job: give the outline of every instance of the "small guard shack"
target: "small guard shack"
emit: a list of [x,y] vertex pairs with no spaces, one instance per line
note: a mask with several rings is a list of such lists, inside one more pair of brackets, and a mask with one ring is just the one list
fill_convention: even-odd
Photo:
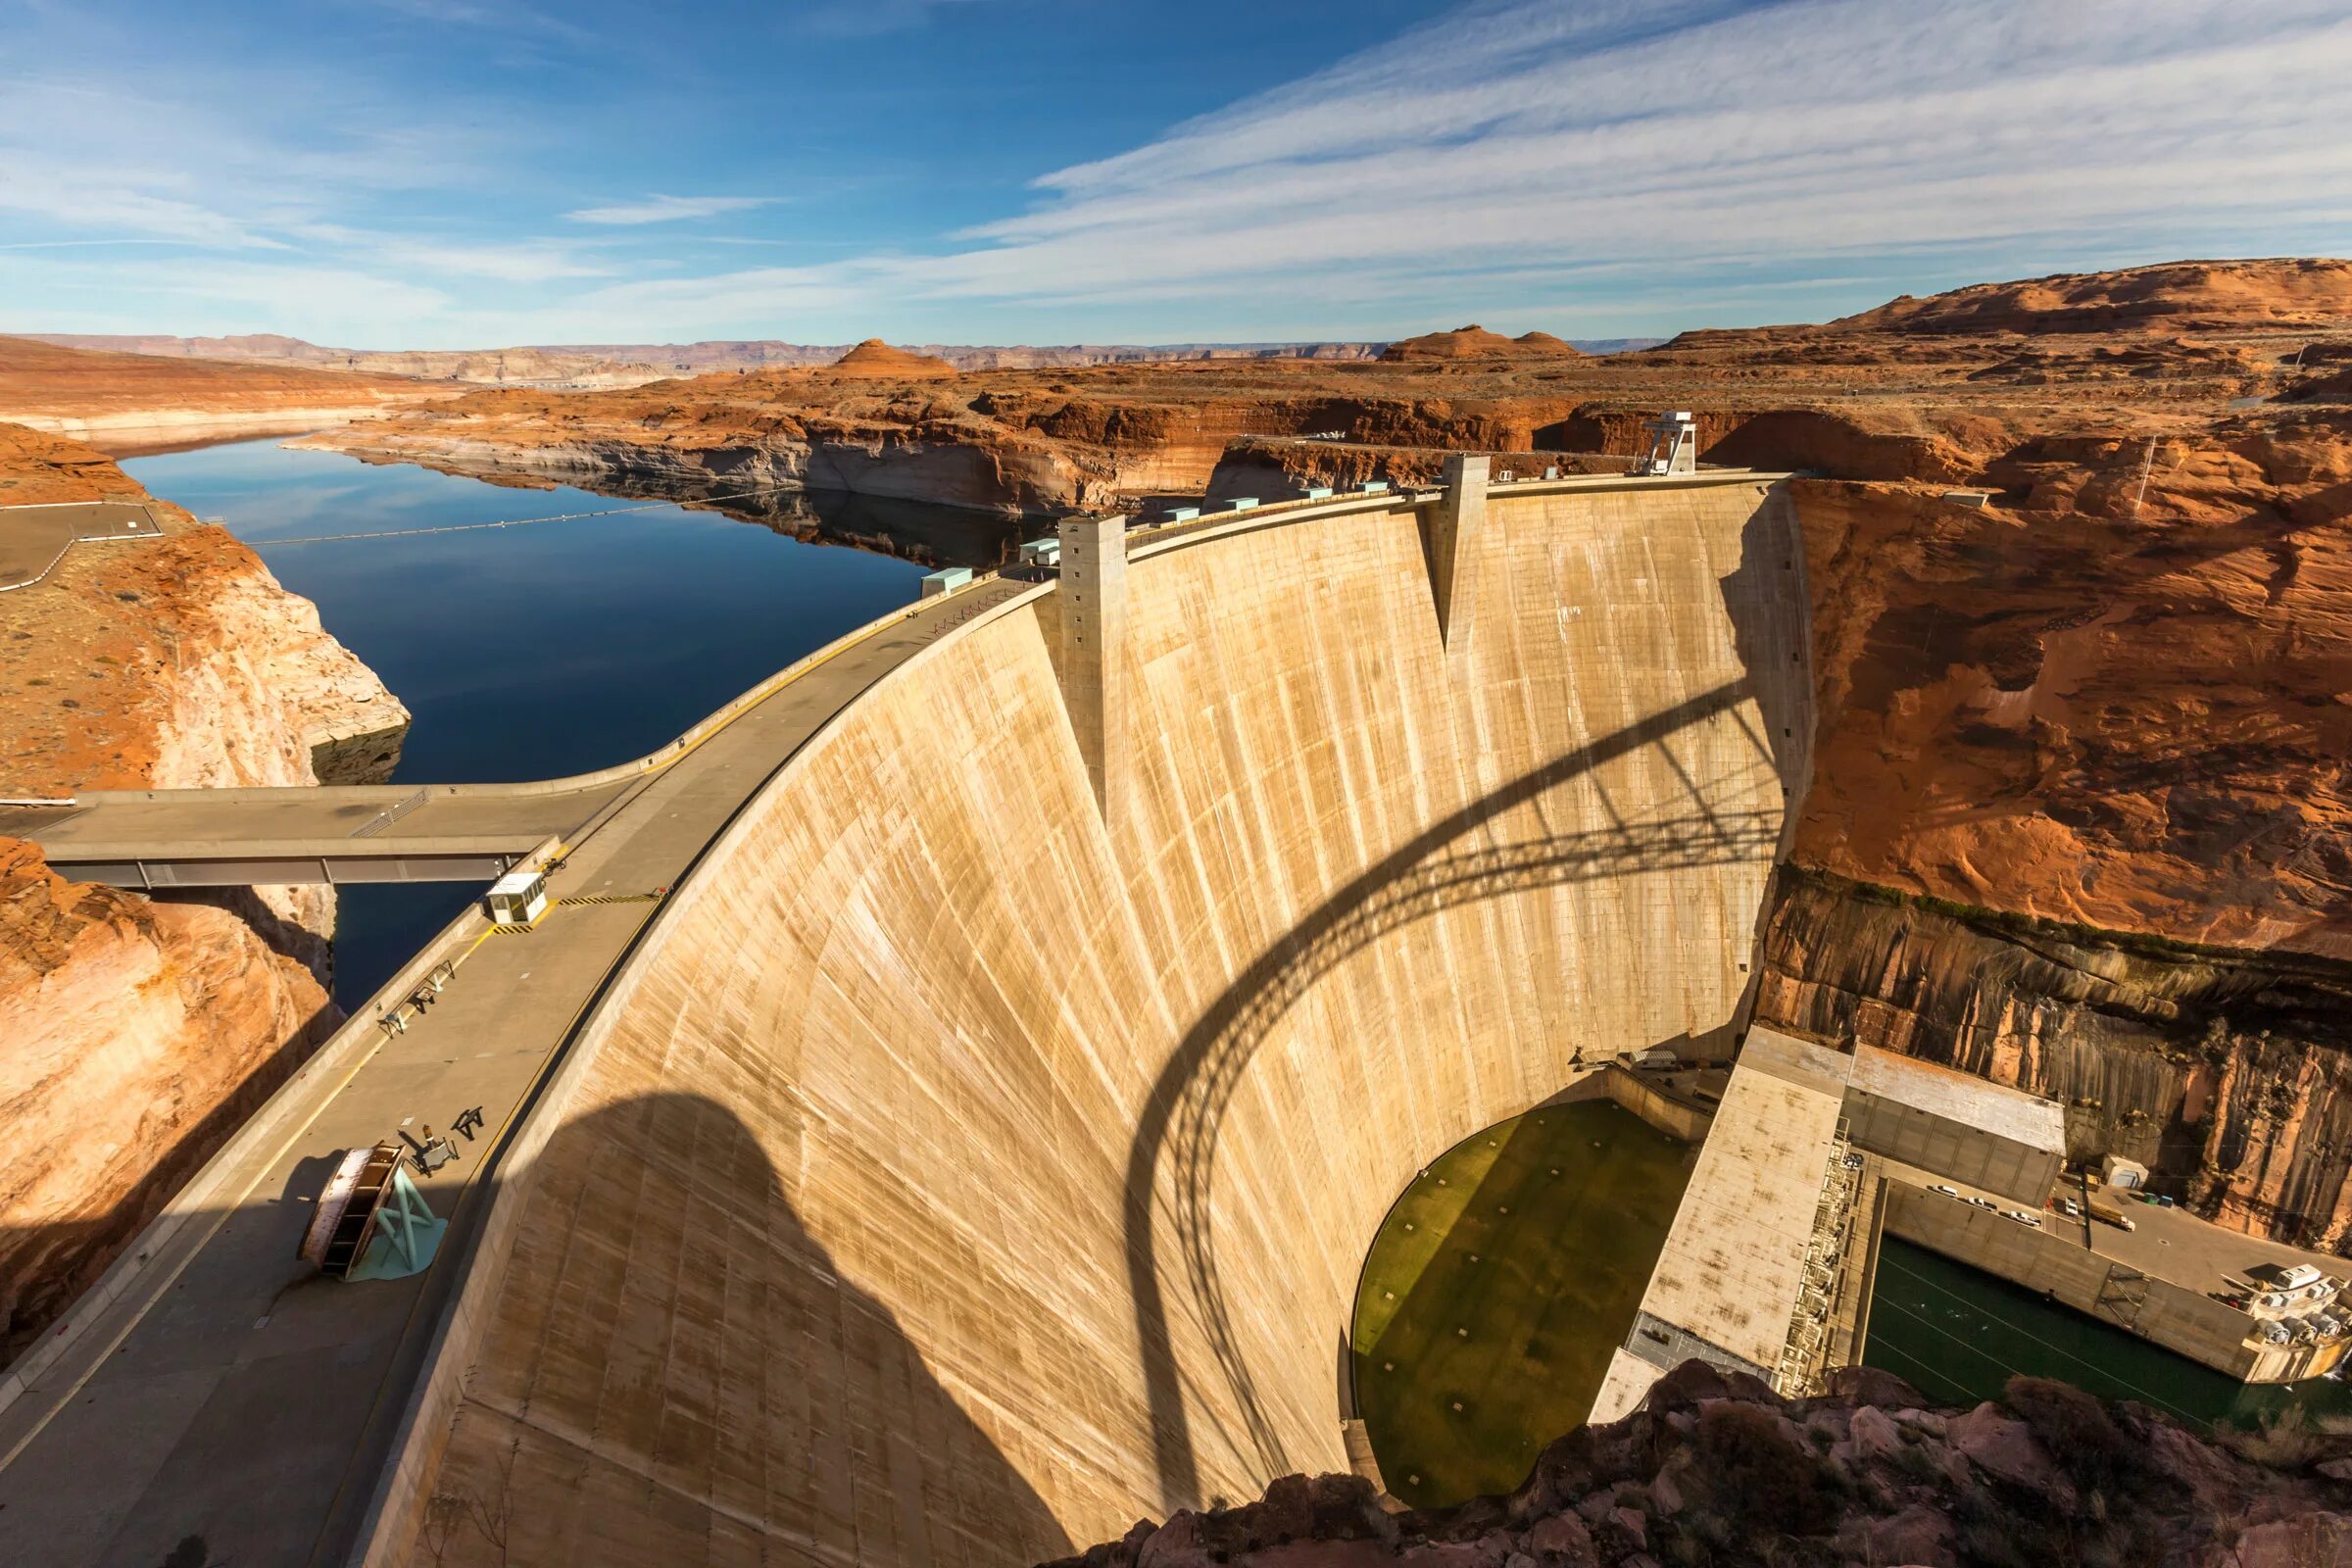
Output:
[[505,874],[494,883],[485,897],[485,912],[492,921],[502,925],[534,923],[544,912],[549,904],[544,873],[535,870],[519,869]]

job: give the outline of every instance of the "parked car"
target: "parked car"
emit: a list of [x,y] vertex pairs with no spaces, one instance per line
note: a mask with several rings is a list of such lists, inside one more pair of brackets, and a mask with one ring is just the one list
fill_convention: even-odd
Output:
[[2040,1217],[2020,1209],[2004,1210],[2005,1216],[2020,1223],[2037,1228],[2041,1225]]
[[1974,1205],[1984,1209],[1997,1211],[1997,1204],[1991,1200],[1979,1196],[1972,1196],[1964,1200]]
[[2058,1200],[2058,1207],[2061,1213],[2070,1218],[2080,1218],[2082,1214],[2082,1208],[2079,1201],[2073,1198],[2069,1197]]
[[1938,1183],[1932,1186],[1930,1190],[1942,1195],[1955,1198],[1959,1196],[1956,1189],[1950,1185]]

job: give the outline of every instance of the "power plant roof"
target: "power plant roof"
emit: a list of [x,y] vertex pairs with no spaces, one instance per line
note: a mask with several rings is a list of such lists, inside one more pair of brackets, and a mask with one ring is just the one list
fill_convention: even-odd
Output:
[[1852,1090],[1915,1108],[2034,1149],[2063,1153],[2065,1147],[2064,1111],[2058,1102],[1988,1081],[1957,1069],[1867,1046],[1856,1048],[1850,1080]]

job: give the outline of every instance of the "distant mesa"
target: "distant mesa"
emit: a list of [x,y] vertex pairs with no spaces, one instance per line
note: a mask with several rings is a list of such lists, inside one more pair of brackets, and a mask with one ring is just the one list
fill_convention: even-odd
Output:
[[1585,357],[1576,347],[1551,334],[1533,330],[1513,340],[1473,323],[1447,331],[1430,333],[1391,343],[1379,357],[1385,363],[1414,363],[1552,358],[1576,359]]
[[2190,261],[2105,271],[1974,285],[1924,298],[1901,296],[1874,310],[1829,323],[1834,328],[1918,333],[2083,333],[2134,327],[2199,328],[2338,324],[2352,313],[2352,262],[2325,257],[2241,261]]
[[830,374],[860,379],[953,378],[960,372],[949,361],[894,347],[878,338],[870,338],[854,346],[829,368]]

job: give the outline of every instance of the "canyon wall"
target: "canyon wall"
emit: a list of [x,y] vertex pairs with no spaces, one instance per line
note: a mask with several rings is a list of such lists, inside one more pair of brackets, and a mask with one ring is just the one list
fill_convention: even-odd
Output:
[[33,846],[0,838],[0,1116],[8,1157],[0,1163],[0,1366],[5,1364],[89,1286],[161,1205],[339,1020],[319,980],[301,959],[271,946],[240,915],[208,904],[156,902],[112,888],[71,883],[49,871]]
[[[773,780],[668,903],[517,1148],[436,1378],[457,1411],[403,1459],[442,1510],[478,1497],[525,1561],[702,1563],[779,1554],[858,1563],[1033,1561],[1168,1507],[1247,1494],[1297,1466],[1342,1467],[1338,1377],[1360,1256],[1393,1198],[1427,1155],[1555,1092],[1584,1060],[1659,1044],[1722,1050],[1745,991],[1763,892],[1806,760],[1804,616],[1791,511],[1774,486],[1748,482],[1494,497],[1458,566],[1442,636],[1422,524],[1408,505],[1139,545],[1110,671],[1125,695],[1128,786],[1101,812],[1061,695],[1063,589],[1046,588],[942,639],[847,710]],[[418,1560],[475,1561],[484,1543],[435,1538]]]
[[2157,440],[2094,433],[2021,442],[1985,471],[2000,499],[1980,509],[1894,484],[1800,482],[1814,614],[1820,762],[1767,929],[1758,1017],[1788,1027],[1927,1055],[2064,1102],[2077,1157],[2115,1152],[2148,1161],[2162,1186],[2227,1225],[2331,1250],[2352,1242],[2352,442],[2341,415],[2248,422],[2232,419]]
[[[11,1151],[0,1185],[0,1359],[57,1313],[338,1018],[326,997],[335,898],[328,887],[255,888],[176,895],[169,902],[57,879],[29,846],[0,840],[0,1038],[12,1047],[0,1068],[0,1137]],[[165,537],[75,546],[43,583],[0,596],[0,645],[13,651],[0,672],[0,797],[59,798],[80,789],[300,784],[385,776],[395,760],[408,713],[366,667],[320,628],[315,607],[282,589],[256,556],[227,533],[157,501]],[[112,464],[75,442],[0,423],[0,506],[119,497],[150,500]]]
[[381,374],[340,373],[285,365],[245,364],[91,350],[23,336],[0,335],[0,420],[49,433],[116,443],[116,449],[230,438],[236,435],[295,431],[386,416],[402,408],[453,394],[454,388]]
[[2065,1104],[2070,1158],[2091,1161],[2110,1152],[2145,1162],[2162,1186],[2229,1225],[2315,1248],[2341,1249],[2352,1236],[2352,963],[2301,955],[2192,948],[1914,898],[1790,867],[1782,872],[1767,926],[1755,1013],[1760,1020],[1839,1041],[1854,1040],[1962,1068]]

